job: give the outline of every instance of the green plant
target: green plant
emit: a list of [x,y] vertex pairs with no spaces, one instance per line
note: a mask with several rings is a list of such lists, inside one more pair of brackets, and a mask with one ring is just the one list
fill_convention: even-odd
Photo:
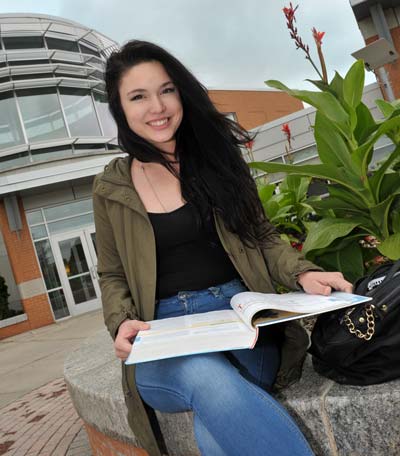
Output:
[[[383,121],[375,121],[366,105],[362,101],[364,82],[364,63],[356,60],[343,79],[337,72],[330,83],[324,71],[321,80],[311,81],[319,91],[291,90],[279,81],[272,80],[266,81],[267,85],[284,91],[316,108],[314,134],[321,164],[311,165],[288,165],[275,163],[253,162],[250,166],[266,172],[285,172],[291,175],[314,177],[328,181],[329,196],[322,200],[309,203],[322,219],[310,226],[303,250],[307,257],[327,268],[341,270],[351,281],[364,274],[365,267],[377,253],[392,259],[400,259],[400,217],[399,213],[400,181],[399,163],[400,159],[400,101],[390,103],[380,99],[376,102],[384,117]],[[393,149],[384,160],[372,167],[371,163],[376,141],[385,135],[393,142]],[[295,9],[290,5],[285,12],[293,40],[297,33],[293,25]],[[313,31],[322,66],[323,60],[321,48],[322,32]],[[375,240],[371,248],[366,249],[363,242],[368,235]],[[296,40],[297,48],[307,48],[301,41]]]
[[277,187],[275,184],[259,185],[259,195],[266,214],[270,222],[274,224],[282,234],[282,238],[286,239],[292,246],[301,250],[308,228],[315,213],[311,203],[320,199],[319,197],[308,197],[307,194],[311,178],[296,176],[287,176]]
[[8,300],[9,295],[7,286],[5,280],[1,275],[0,277],[0,320],[4,319],[9,317],[11,312],[8,306],[9,305]]

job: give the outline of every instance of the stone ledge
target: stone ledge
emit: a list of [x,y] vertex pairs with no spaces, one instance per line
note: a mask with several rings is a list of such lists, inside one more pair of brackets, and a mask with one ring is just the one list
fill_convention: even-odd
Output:
[[2,320],[0,320],[0,328],[3,328],[17,324],[28,320],[28,318],[26,314],[24,313]]
[[[279,398],[296,420],[312,446],[317,456],[398,456],[400,452],[400,436],[398,429],[400,422],[400,380],[366,387],[342,386],[320,376],[313,371],[309,357],[305,365],[301,381],[284,391]],[[88,339],[66,359],[64,374],[73,403],[78,413],[84,421],[106,437],[131,445],[132,453],[122,451],[122,455],[134,454],[137,442],[127,422],[125,405],[121,387],[121,374],[120,363],[115,357],[110,337],[104,328]],[[156,412],[170,456],[199,456],[192,429],[192,413],[167,414]],[[92,446],[95,455],[100,454]]]

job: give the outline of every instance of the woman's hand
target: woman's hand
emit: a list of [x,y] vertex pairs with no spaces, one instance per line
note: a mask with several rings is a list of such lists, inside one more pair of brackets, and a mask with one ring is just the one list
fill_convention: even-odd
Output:
[[329,295],[333,289],[337,291],[352,293],[353,285],[344,279],[343,274],[339,272],[330,272],[308,271],[298,275],[297,281],[302,287],[306,293],[313,294]]
[[133,340],[136,336],[139,331],[146,330],[150,328],[149,324],[142,321],[136,320],[131,320],[127,319],[122,322],[119,327],[117,335],[114,342],[114,347],[116,356],[122,360],[126,360],[130,353],[132,346]]

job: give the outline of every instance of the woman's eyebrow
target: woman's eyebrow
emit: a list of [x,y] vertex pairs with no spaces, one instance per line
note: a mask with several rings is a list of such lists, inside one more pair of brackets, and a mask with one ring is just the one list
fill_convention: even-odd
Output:
[[[136,89],[130,90],[127,94],[127,96],[133,95],[132,94],[137,92],[142,93],[147,91],[146,89],[138,88]],[[160,90],[161,89],[170,84],[172,84],[174,83],[170,80],[165,82],[160,86]]]

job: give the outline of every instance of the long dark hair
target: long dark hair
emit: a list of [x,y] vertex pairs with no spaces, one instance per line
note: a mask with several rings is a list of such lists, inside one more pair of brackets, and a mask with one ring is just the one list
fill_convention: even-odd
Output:
[[128,124],[120,102],[119,87],[121,79],[125,72],[135,65],[145,62],[154,61],[161,63],[178,90],[183,108],[183,118],[176,135],[176,147],[175,154],[180,163],[180,178],[183,197],[194,204],[203,216],[211,213],[212,208],[221,217],[227,229],[236,234],[247,245],[253,246],[264,244],[266,233],[264,212],[257,193],[256,185],[242,156],[241,148],[254,138],[238,124],[219,112],[210,100],[206,89],[183,64],[161,47],[145,41],[133,40],[128,42],[118,51],[112,53],[107,62],[106,71],[106,87],[110,109],[118,128],[118,139],[121,149],[142,162],[157,162],[162,164],[175,174],[174,168],[159,149],[132,131]]

